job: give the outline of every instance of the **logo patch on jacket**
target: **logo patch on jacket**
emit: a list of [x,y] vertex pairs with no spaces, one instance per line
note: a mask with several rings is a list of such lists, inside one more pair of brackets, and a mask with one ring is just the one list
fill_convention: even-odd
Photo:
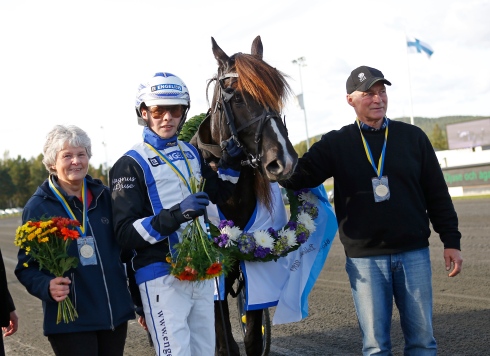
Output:
[[156,167],[160,165],[164,164],[160,157],[156,156],[154,157],[149,157],[148,160],[153,167]]

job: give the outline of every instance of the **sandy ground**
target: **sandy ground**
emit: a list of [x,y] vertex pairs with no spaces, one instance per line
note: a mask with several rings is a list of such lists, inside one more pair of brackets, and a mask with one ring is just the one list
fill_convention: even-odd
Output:
[[[464,261],[462,274],[454,278],[448,278],[444,265],[442,244],[435,233],[431,239],[431,251],[434,292],[434,322],[435,334],[439,347],[439,355],[490,355],[490,240],[490,199],[475,199],[473,200],[456,200],[455,205],[460,221],[460,229],[463,235],[462,248]],[[272,338],[271,355],[361,355],[361,339],[354,311],[347,277],[344,267],[344,253],[338,238],[336,238],[323,270],[309,297],[309,316],[301,322],[283,325],[272,326]],[[15,229],[20,223],[20,217],[0,219],[0,244],[8,273],[9,288],[15,300],[20,320],[19,332],[4,340],[7,355],[53,355],[47,339],[42,335],[42,317],[40,301],[28,294],[12,273],[16,262],[16,249],[12,242]],[[143,356],[151,356],[155,353],[149,346],[146,334],[135,321],[130,324],[126,348],[126,355]],[[392,334],[393,354],[403,355],[403,339],[399,325],[398,314],[394,312]],[[242,348],[243,344],[238,327],[238,318],[232,320],[236,338]],[[235,300],[231,300],[232,315],[236,317]]]

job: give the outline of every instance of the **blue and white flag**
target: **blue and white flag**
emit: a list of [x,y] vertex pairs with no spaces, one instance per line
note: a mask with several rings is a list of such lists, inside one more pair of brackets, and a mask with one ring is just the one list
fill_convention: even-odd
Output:
[[247,295],[245,309],[252,310],[276,306],[273,321],[274,325],[300,321],[308,315],[308,297],[322,269],[337,231],[337,222],[332,208],[328,201],[324,186],[320,186],[310,190],[319,200],[319,216],[315,219],[316,230],[311,234],[306,243],[297,250],[290,253],[285,257],[280,258],[275,262],[255,262],[241,261],[241,267],[245,277]]
[[337,232],[338,224],[333,209],[329,202],[323,185],[318,186],[310,191],[317,196],[320,202],[318,207],[319,213],[316,223],[316,230],[302,247],[286,256],[289,277],[285,284],[281,289],[280,295],[273,319],[274,325],[300,321],[308,316],[308,297],[318,277],[321,272]]
[[[239,261],[245,279],[246,297],[244,310],[251,310],[262,309],[276,306],[272,324],[282,324],[300,321],[308,316],[308,297],[322,269],[336,234],[338,226],[334,211],[328,200],[324,187],[321,185],[310,190],[318,199],[318,216],[315,220],[316,229],[299,249],[276,261],[264,262]],[[274,215],[270,214],[266,208],[258,204],[256,211],[244,230],[250,232],[266,229],[270,226],[276,230],[283,228],[287,221],[287,217],[283,201],[277,183],[273,183],[272,187],[274,206]],[[215,286],[215,300],[224,298],[223,278],[219,280],[218,286]],[[213,222],[218,217],[211,214],[209,219]],[[210,210],[208,205],[208,215]]]
[[434,51],[433,50],[427,43],[423,42],[416,38],[408,38],[407,36],[407,47],[409,52],[416,53],[424,53],[430,58]]

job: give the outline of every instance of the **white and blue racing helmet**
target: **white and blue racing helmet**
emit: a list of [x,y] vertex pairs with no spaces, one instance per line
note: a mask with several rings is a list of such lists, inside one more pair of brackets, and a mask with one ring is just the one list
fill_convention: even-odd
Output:
[[144,104],[148,107],[158,105],[163,105],[167,106],[174,105],[181,105],[185,106],[179,127],[179,131],[184,123],[190,107],[190,97],[188,89],[184,82],[178,77],[170,73],[164,72],[158,72],[151,79],[139,85],[136,96],[135,107],[138,121],[138,125],[147,126],[147,125],[141,114],[141,105]]

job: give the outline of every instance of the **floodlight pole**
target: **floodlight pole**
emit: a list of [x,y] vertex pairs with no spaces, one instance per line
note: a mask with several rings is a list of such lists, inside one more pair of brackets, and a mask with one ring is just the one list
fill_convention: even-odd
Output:
[[107,143],[105,139],[104,128],[103,126],[100,126],[101,129],[103,134],[103,140],[102,145],[104,146],[105,156],[105,162],[104,167],[105,165],[105,171],[107,182],[107,186],[110,186],[109,178],[108,159],[107,147]]
[[305,106],[304,101],[304,95],[302,82],[302,78],[301,67],[302,67],[306,66],[305,59],[306,61],[305,57],[299,57],[299,58],[292,61],[293,64],[297,64],[299,69],[300,84],[303,103],[302,107],[301,107],[304,113],[305,124],[306,134],[306,143],[307,149],[308,151],[310,147],[309,142],[309,136],[308,131],[307,118]]

